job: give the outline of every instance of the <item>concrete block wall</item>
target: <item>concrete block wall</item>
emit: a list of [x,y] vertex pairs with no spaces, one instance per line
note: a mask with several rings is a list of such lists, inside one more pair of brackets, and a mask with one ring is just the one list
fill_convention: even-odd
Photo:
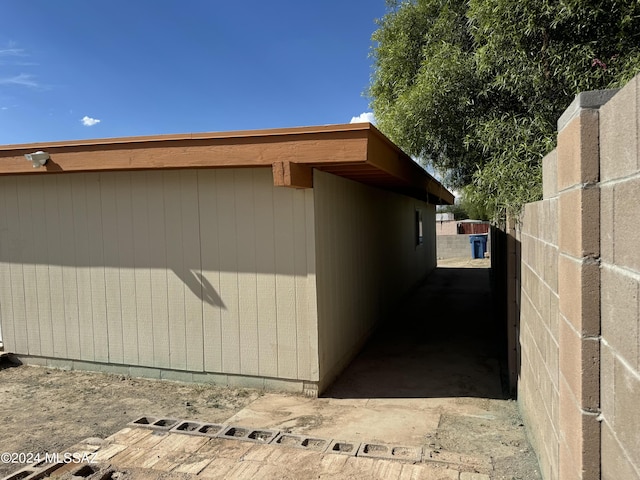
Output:
[[599,192],[597,183],[599,174],[599,114],[597,106],[586,105],[579,96],[574,104],[579,104],[573,115],[559,122],[557,154],[558,234],[559,357],[558,361],[560,398],[558,415],[559,449],[559,464],[558,479],[600,479],[600,432],[598,419],[599,407],[599,254]]
[[[472,254],[470,239],[470,235],[460,234],[458,235],[436,235],[436,254],[438,259],[461,258],[471,258]],[[490,251],[490,240],[488,237],[487,242],[487,251]]]
[[638,302],[640,287],[640,186],[639,119],[640,77],[636,77],[600,109],[600,222],[601,328],[600,355],[601,471],[603,479],[639,479],[640,474],[640,319]]
[[640,177],[639,128],[640,76],[635,78],[620,91],[603,91],[580,94],[559,120],[557,149],[546,157],[543,164],[543,200],[525,206],[519,233],[513,235],[521,242],[521,258],[514,261],[521,269],[521,303],[509,300],[519,311],[517,338],[521,359],[518,390],[520,406],[545,479],[640,479],[640,227]]
[[521,283],[519,335],[520,343],[520,373],[518,384],[518,398],[528,426],[530,438],[539,456],[541,469],[545,478],[558,478],[560,434],[559,426],[560,390],[559,366],[560,352],[558,277],[558,201],[556,176],[557,155],[555,150],[543,160],[545,175],[544,181],[545,187],[543,200],[526,206],[521,221],[521,228],[516,232],[521,244]]

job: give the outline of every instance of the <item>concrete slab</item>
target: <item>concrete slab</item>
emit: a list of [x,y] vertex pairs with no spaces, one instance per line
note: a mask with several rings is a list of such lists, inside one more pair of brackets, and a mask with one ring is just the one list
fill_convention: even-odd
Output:
[[347,399],[310,399],[305,397],[276,394],[265,394],[229,419],[225,423],[269,429],[275,429],[292,433],[323,438],[341,438],[359,442],[372,441],[420,446],[424,443],[425,434],[436,432],[441,414],[424,405],[417,405],[418,409],[412,407],[419,403],[416,399],[405,406],[401,403],[366,406],[366,402],[357,400],[353,402]]

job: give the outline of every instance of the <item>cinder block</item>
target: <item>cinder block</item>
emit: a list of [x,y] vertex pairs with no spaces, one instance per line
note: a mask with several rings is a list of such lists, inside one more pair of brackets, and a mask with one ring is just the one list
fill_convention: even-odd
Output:
[[636,466],[640,466],[640,422],[640,408],[638,408],[640,396],[640,380],[639,371],[632,372],[622,363],[616,360],[615,365],[615,393],[614,397],[615,423],[616,435],[620,442],[623,448],[627,451],[631,461]]
[[555,198],[549,200],[549,210],[550,214],[548,227],[550,235],[549,239],[549,243],[557,246],[558,244],[558,197],[553,197]]
[[559,383],[562,384],[564,378],[580,408],[584,410],[595,412],[599,409],[600,394],[599,375],[600,371],[599,356],[599,340],[592,338],[584,338],[578,333],[565,321],[561,319],[560,324],[559,359]]
[[558,390],[559,386],[559,345],[553,337],[549,336],[547,339],[546,345],[547,351],[545,355],[547,369],[551,382],[553,386],[554,390]]
[[545,417],[545,422],[543,436],[543,447],[546,453],[546,457],[544,461],[546,465],[547,476],[544,478],[559,478],[552,472],[557,472],[559,459],[559,438],[556,430],[557,424],[554,424],[551,419]]
[[558,271],[558,249],[551,245],[545,245],[543,267],[544,273],[543,277],[545,281],[549,286],[552,291],[557,293]]
[[278,430],[262,429],[233,425],[228,425],[217,434],[218,438],[241,440],[244,441],[262,444],[269,444],[275,439],[280,432]]
[[[547,285],[541,283],[540,288],[540,304],[538,308],[541,314],[544,324],[548,327],[550,319],[550,300],[551,292]],[[545,338],[547,336],[546,331],[544,331]]]
[[559,298],[557,292],[550,295],[550,311],[549,328],[552,335],[557,344],[559,341],[559,314],[560,316],[559,308]]
[[638,97],[640,93],[638,87],[638,77],[635,77],[600,109],[601,180],[606,181],[620,178],[638,171]]
[[632,365],[636,365],[639,353],[638,348],[639,329],[638,320],[639,316],[638,301],[640,286],[637,280],[620,270],[615,270],[604,265],[601,271],[601,290],[602,300],[601,304],[602,336],[616,353]]
[[558,246],[560,251],[578,258],[589,256],[599,256],[600,247],[599,226],[600,217],[599,188],[579,188],[563,192],[558,197]]
[[638,247],[637,220],[640,216],[640,179],[636,178],[616,185],[614,191],[615,200],[614,213],[615,230],[614,235],[614,262],[618,265],[626,267],[640,273],[640,250]]
[[414,463],[422,461],[422,447],[412,447],[393,445],[388,445],[372,443],[362,443],[357,452],[357,456],[361,457],[378,458],[398,460],[408,461]]
[[598,140],[599,124],[599,117],[597,109],[584,109],[558,133],[557,148],[557,187],[559,192],[576,185],[598,182],[599,177],[599,144]]
[[605,421],[602,424],[602,447],[601,452],[602,476],[602,480],[611,480],[630,479],[637,478],[637,471],[633,466],[631,461],[623,450],[613,434],[609,425]]
[[39,469],[32,466],[28,466],[22,468],[10,475],[2,478],[5,480],[32,480],[35,478],[42,478],[39,473],[41,473]]
[[605,185],[600,187],[600,255],[602,263],[614,263],[614,237],[615,233],[614,214],[614,187]]
[[532,226],[533,204],[529,203],[524,206],[521,221],[522,234],[526,235],[533,236],[532,231]]
[[168,431],[175,426],[180,422],[180,420],[173,418],[155,417],[146,415],[138,418],[128,423],[129,426],[147,428],[160,431]]
[[545,156],[542,161],[543,175],[543,199],[548,199],[556,196],[558,191],[557,174],[558,163],[557,156],[557,150],[555,149]]
[[582,411],[569,390],[565,381],[561,377],[560,384],[560,394],[559,417],[560,435],[559,468],[561,480],[576,478],[583,480],[594,480],[599,479],[600,467],[600,424],[595,413],[586,413]]
[[578,261],[564,255],[559,255],[558,262],[558,284],[559,310],[562,315],[571,322],[574,328],[586,336],[598,336],[600,332],[600,306],[599,302],[600,296],[600,271],[599,266],[596,262],[588,261]]
[[332,439],[325,439],[301,435],[297,435],[281,432],[274,440],[272,444],[302,449],[321,453],[325,451],[331,443]]
[[203,425],[202,423],[190,420],[181,420],[169,430],[173,433],[185,434],[190,435],[198,435],[198,431]]
[[361,444],[359,442],[355,442],[339,440],[333,440],[328,447],[326,451],[328,453],[332,453],[344,455],[355,456],[359,449]]
[[221,432],[227,425],[222,424],[218,424],[204,423],[197,429],[195,434],[210,437],[217,437]]
[[559,470],[560,474],[558,478],[564,480],[582,480],[582,466],[579,458],[574,458],[567,444],[562,440],[559,445]]
[[600,349],[600,384],[601,382],[600,407],[601,413],[605,420],[604,421],[614,427],[616,425],[614,404],[615,390],[615,359],[611,350],[607,344],[602,343]]
[[216,437],[227,426],[223,424],[219,424],[205,423],[192,420],[181,420],[174,425],[170,430],[170,433],[173,433],[189,435],[211,437]]
[[[535,238],[539,238],[538,232],[539,230],[539,208],[538,208],[541,203],[541,201],[537,202],[534,202],[527,204],[526,231],[526,233],[530,235]],[[523,221],[523,232],[525,232],[525,226]]]

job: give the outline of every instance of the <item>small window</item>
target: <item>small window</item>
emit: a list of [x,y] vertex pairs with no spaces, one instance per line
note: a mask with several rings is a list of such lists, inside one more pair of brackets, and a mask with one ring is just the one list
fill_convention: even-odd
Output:
[[415,215],[415,242],[416,246],[423,245],[423,226],[422,211],[417,209],[416,208]]

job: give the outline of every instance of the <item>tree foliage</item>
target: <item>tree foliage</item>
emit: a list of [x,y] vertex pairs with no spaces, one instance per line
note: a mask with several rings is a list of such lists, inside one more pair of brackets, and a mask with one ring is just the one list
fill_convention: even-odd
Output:
[[452,187],[475,186],[467,192],[468,199],[484,207],[495,217],[503,216],[508,209],[516,213],[525,202],[538,199],[541,194],[541,159],[554,146],[557,119],[580,91],[620,87],[640,71],[640,1],[631,0],[411,0],[401,3],[392,0],[387,2],[389,9],[373,36],[374,71],[368,93],[380,128],[409,153],[431,163],[436,170],[445,174],[445,181]]

